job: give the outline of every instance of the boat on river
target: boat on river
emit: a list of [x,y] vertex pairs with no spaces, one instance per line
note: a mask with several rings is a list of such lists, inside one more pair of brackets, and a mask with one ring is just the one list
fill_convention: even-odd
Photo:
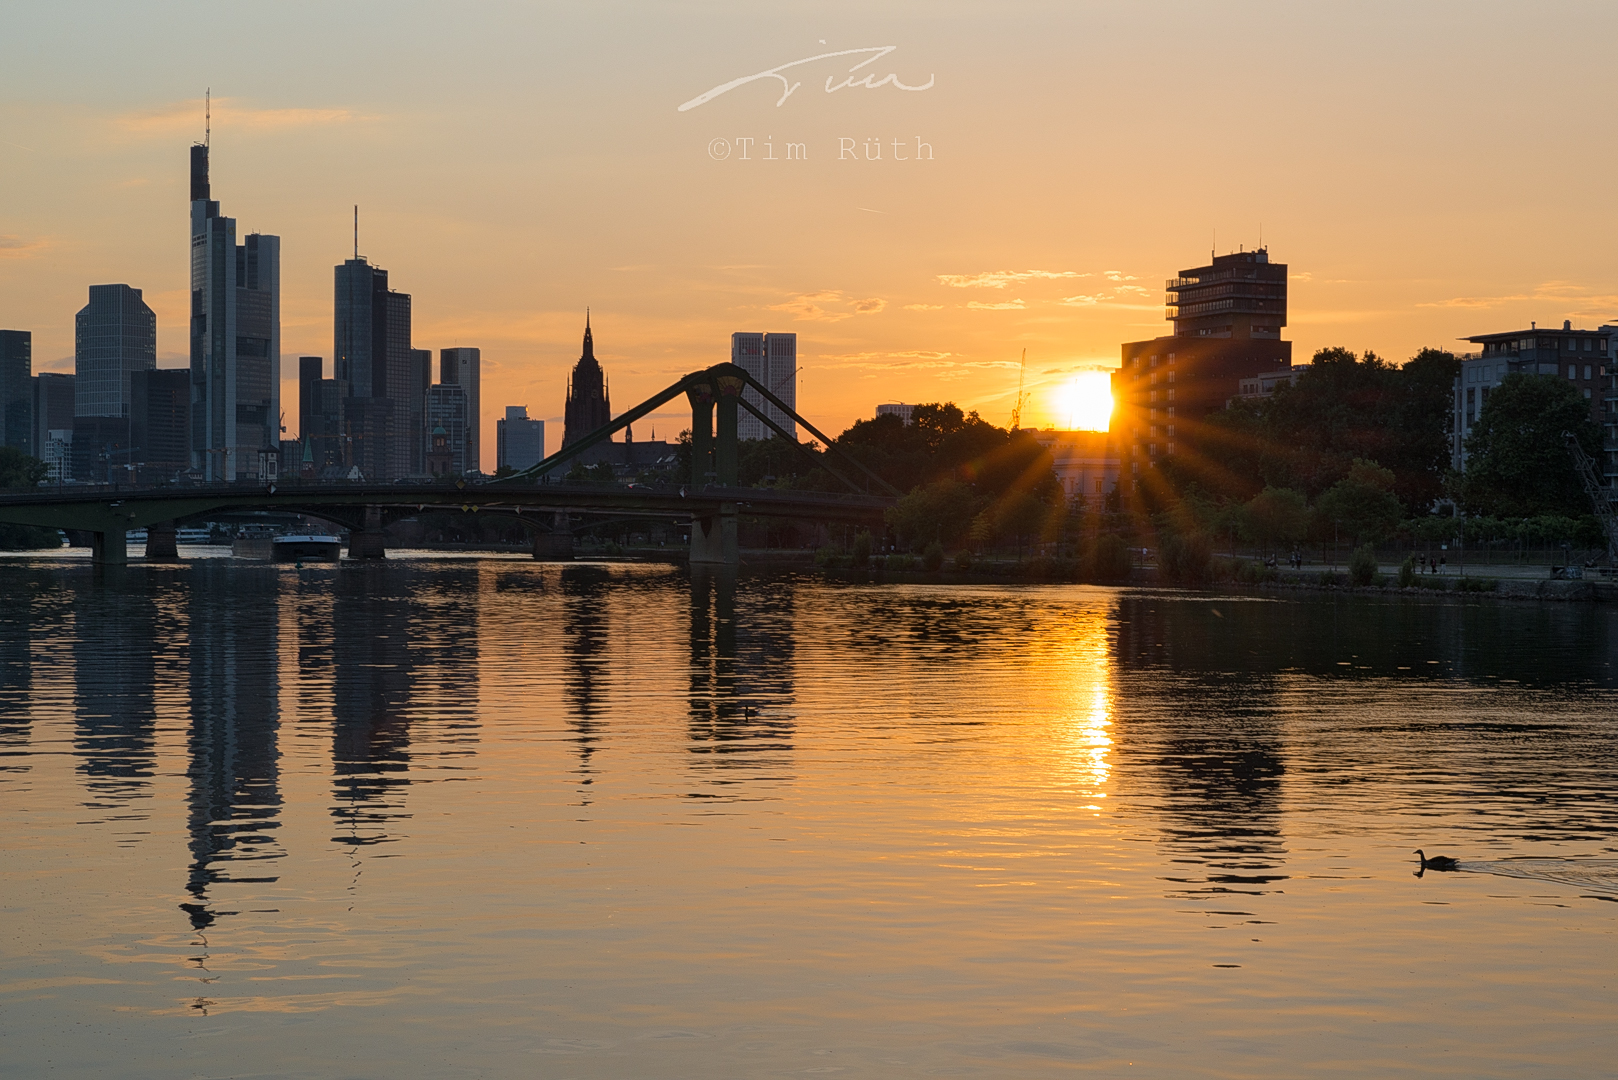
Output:
[[304,561],[321,562],[336,562],[341,558],[342,541],[340,537],[321,534],[300,534],[274,537],[274,560],[278,562]]

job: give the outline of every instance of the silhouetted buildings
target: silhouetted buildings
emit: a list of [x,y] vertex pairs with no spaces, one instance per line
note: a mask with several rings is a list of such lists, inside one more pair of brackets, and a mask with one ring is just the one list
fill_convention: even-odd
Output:
[[611,413],[606,375],[593,353],[593,342],[591,329],[587,315],[581,358],[576,362],[568,381],[564,418],[563,449],[593,431],[610,423]]
[[238,246],[235,219],[219,216],[219,203],[211,198],[208,145],[191,146],[191,303],[190,307],[191,465],[205,480],[269,479],[277,475],[279,450],[280,333],[279,320],[279,237],[252,233]]
[[426,395],[425,415],[427,450],[426,473],[436,478],[448,476],[461,477],[467,472],[469,407],[466,393],[461,385],[440,383],[430,386]]
[[430,372],[423,367],[423,359],[411,345],[411,296],[388,289],[388,272],[357,256],[335,268],[334,376],[349,389],[343,404],[344,437],[351,442],[351,461],[368,480],[394,480],[411,474],[420,460],[422,399]]
[[1162,458],[1174,456],[1196,468],[1196,443],[1204,434],[1203,419],[1240,394],[1242,380],[1290,368],[1292,343],[1279,339],[1287,320],[1287,265],[1270,262],[1266,248],[1212,258],[1210,265],[1183,270],[1166,284],[1167,316],[1174,324],[1173,335],[1122,344],[1122,366],[1113,376],[1113,396],[1117,406],[1115,431],[1127,474],[1138,475]]
[[8,446],[26,453],[32,453],[35,439],[32,426],[31,332],[18,330],[0,330],[0,446]]
[[131,373],[156,367],[156,316],[143,300],[141,291],[124,284],[90,285],[88,304],[75,315],[75,417],[127,417],[129,413]]
[[466,414],[462,472],[481,472],[480,379],[481,352],[479,348],[457,347],[440,350],[440,384],[446,386],[458,386],[464,395]]
[[346,473],[348,465],[345,459],[343,429],[343,408],[347,395],[347,387],[341,380],[323,378],[323,357],[302,355],[299,359],[299,404],[298,427],[299,432],[298,471],[306,477],[334,478]]
[[137,479],[144,483],[172,482],[189,468],[189,371],[185,369],[153,369],[136,372],[131,376],[130,435],[131,455],[139,466]]
[[526,406],[506,406],[504,418],[497,421],[497,468],[509,467],[520,472],[546,458],[544,421],[528,418]]
[[[790,408],[796,411],[796,333],[738,333],[732,335],[731,362],[742,368]],[[762,411],[792,437],[796,437],[795,421],[774,405],[767,402],[757,390],[749,387],[743,390],[743,399]],[[755,440],[773,438],[776,433],[750,412],[742,408],[738,415],[737,438]]]
[[29,452],[47,465],[49,480],[60,481],[71,479],[71,446],[73,435],[75,387],[75,376],[62,373],[43,372],[32,378],[33,447]]
[[1526,330],[1468,336],[1467,340],[1482,347],[1477,355],[1464,358],[1454,387],[1451,428],[1452,468],[1464,471],[1466,460],[1465,441],[1487,396],[1509,374],[1536,374],[1568,379],[1590,403],[1590,418],[1599,425],[1605,421],[1605,372],[1611,339],[1608,330],[1574,330],[1566,320],[1561,330],[1539,329],[1533,324]]

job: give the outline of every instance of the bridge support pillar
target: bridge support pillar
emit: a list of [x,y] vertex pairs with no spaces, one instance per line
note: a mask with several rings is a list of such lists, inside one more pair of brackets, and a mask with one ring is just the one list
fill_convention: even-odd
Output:
[[565,511],[556,511],[553,520],[553,530],[548,533],[535,532],[533,542],[533,559],[540,561],[572,561],[574,557],[574,539],[570,515]]
[[385,541],[382,530],[382,512],[380,506],[366,506],[363,513],[364,528],[351,531],[349,557],[355,559],[385,559]]
[[718,514],[708,517],[692,517],[689,562],[694,565],[722,566],[735,567],[739,565],[739,555],[737,521],[737,505],[733,503],[721,503]]
[[125,529],[115,528],[104,531],[91,533],[92,543],[92,562],[98,565],[127,565],[127,546]]
[[148,536],[144,559],[149,562],[171,562],[178,561],[177,542],[177,528],[173,521],[151,524],[147,530]]
[[717,380],[719,394],[716,404],[716,418],[713,456],[717,484],[722,487],[736,487],[738,480],[738,403],[744,384],[741,379],[729,376],[721,376]]
[[700,384],[687,389],[687,396],[692,408],[691,476],[690,481],[693,488],[699,489],[707,485],[712,479],[712,459],[714,402],[712,386]]

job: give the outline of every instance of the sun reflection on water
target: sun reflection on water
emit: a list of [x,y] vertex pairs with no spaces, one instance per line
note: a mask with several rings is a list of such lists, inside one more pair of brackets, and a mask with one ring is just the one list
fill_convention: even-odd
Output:
[[1111,774],[1113,691],[1107,612],[1099,607],[1081,612],[1071,620],[1069,632],[1063,636],[1059,661],[1067,691],[1059,727],[1059,743],[1075,792],[1098,802],[1086,808],[1099,812]]

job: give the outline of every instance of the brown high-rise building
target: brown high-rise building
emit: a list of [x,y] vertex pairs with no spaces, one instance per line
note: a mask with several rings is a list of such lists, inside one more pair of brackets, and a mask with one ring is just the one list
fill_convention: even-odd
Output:
[[564,417],[563,448],[611,421],[610,404],[606,376],[600,364],[594,356],[592,335],[588,315],[584,332],[582,354],[569,377]]
[[1291,368],[1292,343],[1279,338],[1287,320],[1287,266],[1270,262],[1266,248],[1212,258],[1211,265],[1183,270],[1166,284],[1167,318],[1174,323],[1173,335],[1122,344],[1122,367],[1113,375],[1114,429],[1125,476],[1137,477],[1162,459],[1173,457],[1192,470],[1197,467],[1199,441],[1207,435],[1206,419],[1240,393],[1242,379]]

